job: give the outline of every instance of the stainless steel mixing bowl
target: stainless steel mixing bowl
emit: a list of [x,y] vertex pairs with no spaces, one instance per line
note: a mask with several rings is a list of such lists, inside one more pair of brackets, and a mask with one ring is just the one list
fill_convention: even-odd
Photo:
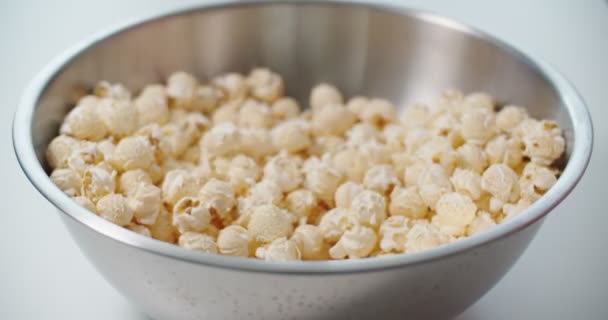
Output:
[[[532,59],[493,37],[451,20],[419,11],[363,5],[313,2],[256,2],[252,3],[192,7],[140,20],[100,34],[77,46],[48,65],[26,90],[14,120],[14,145],[21,167],[35,187],[61,212],[61,216],[83,252],[111,284],[147,314],[156,319],[337,319],[344,318],[419,319],[442,318],[458,314],[488,291],[509,269],[522,253],[538,230],[544,217],[566,197],[582,176],[590,157],[592,145],[592,125],[584,103],[567,81],[543,63]],[[567,144],[563,175],[549,192],[519,216],[483,234],[420,253],[362,260],[284,263],[211,255],[189,251],[136,234],[107,222],[73,202],[48,179],[44,156],[46,144],[57,134],[58,125],[72,104],[74,93],[102,79],[122,82],[135,91],[148,83],[159,82],[174,70],[189,70],[204,78],[226,71],[247,71],[254,66],[268,66],[285,76],[288,93],[305,102],[311,85],[323,81],[334,83],[348,95],[358,94],[387,97],[401,107],[411,101],[428,100],[447,87],[487,91],[504,101],[527,106],[532,116],[555,119],[564,128]]]

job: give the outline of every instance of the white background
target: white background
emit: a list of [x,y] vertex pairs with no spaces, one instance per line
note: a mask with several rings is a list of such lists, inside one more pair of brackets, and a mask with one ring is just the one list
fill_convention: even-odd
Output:
[[[427,9],[453,17],[487,31],[552,64],[573,82],[587,102],[595,124],[595,150],[587,174],[573,193],[546,220],[537,237],[516,265],[495,288],[458,318],[461,319],[608,319],[608,233],[608,212],[603,210],[606,202],[608,125],[604,123],[608,118],[608,4],[600,0],[578,1],[480,1],[391,1],[408,6]],[[11,145],[11,120],[21,92],[26,84],[43,65],[70,45],[100,29],[136,16],[184,4],[176,1],[67,1],[0,1],[0,184],[0,319],[146,319],[127,300],[105,282],[79,252],[51,205],[30,185],[18,166]]]

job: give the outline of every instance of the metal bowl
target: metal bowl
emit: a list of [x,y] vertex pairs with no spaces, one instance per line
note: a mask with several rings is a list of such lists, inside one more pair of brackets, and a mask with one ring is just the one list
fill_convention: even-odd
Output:
[[[428,13],[405,9],[353,4],[319,2],[249,3],[190,7],[136,21],[99,34],[77,46],[48,65],[32,82],[25,92],[14,120],[13,136],[15,150],[24,172],[37,189],[61,212],[61,216],[83,252],[112,285],[146,313],[155,319],[280,319],[336,319],[340,318],[425,319],[452,316],[461,312],[488,291],[509,269],[522,253],[538,230],[544,217],[566,197],[581,177],[590,158],[592,145],[592,124],[584,102],[565,79],[545,64],[486,34],[454,21]],[[174,70],[188,70],[203,78],[227,71],[246,71],[257,65],[270,67],[284,76],[289,94],[305,102],[311,86],[322,81],[334,83],[348,95],[359,94],[386,97],[401,107],[412,101],[428,100],[448,86],[468,91],[487,91],[502,101],[527,106],[532,116],[554,119],[564,128],[567,144],[563,173],[553,188],[522,214],[482,234],[424,252],[379,258],[343,261],[280,263],[197,253],[138,235],[104,220],[76,204],[50,181],[44,155],[46,146],[57,133],[58,125],[73,103],[74,94],[100,80],[120,81],[135,91],[148,83],[159,82]]]

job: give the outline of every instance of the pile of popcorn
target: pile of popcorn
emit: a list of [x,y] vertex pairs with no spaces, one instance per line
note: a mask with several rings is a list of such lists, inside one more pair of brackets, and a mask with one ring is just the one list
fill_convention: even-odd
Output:
[[409,105],[399,116],[394,105],[385,99],[357,97],[346,100],[334,86],[319,83],[310,93],[310,108],[303,109],[294,99],[284,96],[283,78],[267,69],[256,68],[248,76],[230,72],[203,84],[186,72],[174,72],[165,84],[149,84],[135,97],[123,86],[102,81],[70,111],[47,150],[47,162],[53,170],[50,178],[63,191],[81,205],[105,219],[143,235],[190,249],[219,254],[279,261],[360,258],[421,251],[477,234],[518,214],[545,193],[556,181],[559,171],[551,165],[564,153],[565,141],[555,121],[532,119],[522,107],[507,105],[498,110],[491,96],[484,93],[463,94],[456,90],[447,90],[432,104]]

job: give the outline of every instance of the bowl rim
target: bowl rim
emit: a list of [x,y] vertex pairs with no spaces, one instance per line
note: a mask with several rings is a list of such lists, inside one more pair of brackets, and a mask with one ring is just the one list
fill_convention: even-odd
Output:
[[[546,63],[525,54],[511,45],[485,32],[453,19],[424,10],[391,5],[319,0],[282,2],[275,0],[249,0],[236,3],[218,3],[186,5],[136,18],[101,31],[78,43],[51,61],[36,75],[23,92],[13,120],[13,145],[19,164],[29,180],[42,195],[69,218],[114,241],[151,253],[186,262],[212,267],[256,272],[298,274],[321,274],[367,272],[423,263],[462,253],[508,236],[521,230],[541,219],[560,203],[574,188],[583,175],[591,157],[593,145],[593,128],[589,112],[583,100],[571,83]],[[96,44],[124,31],[156,20],[203,10],[213,10],[247,6],[353,6],[370,10],[377,10],[414,18],[461,32],[488,42],[508,52],[537,72],[558,94],[565,106],[572,124],[573,144],[570,158],[562,174],[553,187],[542,197],[519,215],[480,234],[417,253],[401,254],[375,258],[340,261],[315,261],[277,262],[196,252],[140,235],[103,219],[79,205],[52,183],[37,158],[32,139],[32,121],[38,100],[52,79],[68,64],[81,53]]]

